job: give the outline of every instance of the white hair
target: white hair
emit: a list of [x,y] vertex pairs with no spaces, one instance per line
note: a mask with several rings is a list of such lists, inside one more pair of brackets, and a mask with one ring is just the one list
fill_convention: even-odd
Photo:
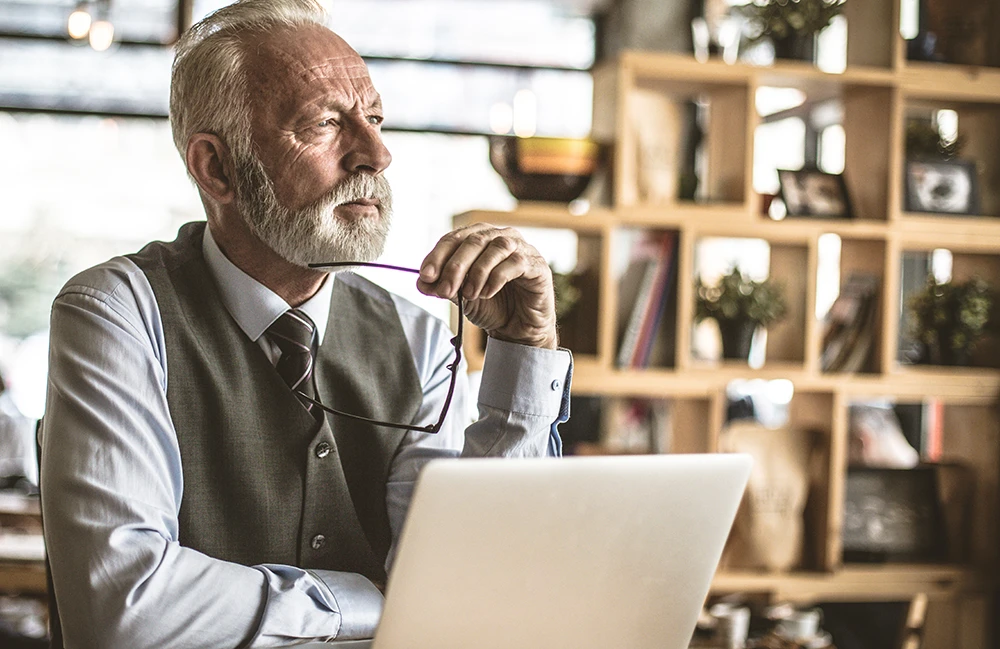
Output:
[[244,68],[244,44],[247,36],[279,28],[313,24],[326,25],[327,13],[318,0],[240,0],[216,11],[191,27],[178,41],[172,69],[169,112],[174,143],[182,158],[186,158],[187,142],[195,132],[211,133],[221,138],[237,157],[252,155],[252,150],[246,74]]

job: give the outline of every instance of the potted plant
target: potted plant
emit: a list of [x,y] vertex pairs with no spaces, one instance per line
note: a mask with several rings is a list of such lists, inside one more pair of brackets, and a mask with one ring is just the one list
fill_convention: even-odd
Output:
[[554,287],[556,316],[559,321],[570,314],[581,296],[581,290],[574,285],[574,275],[571,273],[559,273],[550,265],[550,269],[552,273]]
[[909,311],[910,331],[922,346],[921,360],[926,363],[959,366],[968,365],[977,342],[982,338],[990,321],[993,304],[993,291],[989,284],[980,278],[974,278],[958,283],[949,282],[939,283],[930,275],[924,289],[910,298],[907,304]]
[[706,285],[699,276],[696,282],[696,321],[711,318],[717,321],[721,333],[724,359],[747,359],[753,335],[757,328],[780,320],[785,315],[787,308],[782,287],[771,280],[756,281],[745,277],[740,268],[736,266],[715,285]]
[[756,0],[740,8],[741,13],[748,18],[751,26],[750,41],[769,39],[773,43],[776,58],[812,60],[813,55],[815,35],[829,25],[834,17],[841,13],[846,0]]

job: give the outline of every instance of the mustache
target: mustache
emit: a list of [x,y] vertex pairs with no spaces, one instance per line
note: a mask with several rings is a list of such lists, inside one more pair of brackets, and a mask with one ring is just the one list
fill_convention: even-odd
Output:
[[359,200],[377,200],[383,210],[391,209],[392,196],[391,189],[387,179],[383,175],[375,176],[365,173],[359,172],[351,175],[341,181],[326,194],[316,201],[313,205],[332,208]]

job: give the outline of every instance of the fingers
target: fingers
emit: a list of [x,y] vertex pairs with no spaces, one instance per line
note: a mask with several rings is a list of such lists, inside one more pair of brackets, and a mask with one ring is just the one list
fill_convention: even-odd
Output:
[[460,290],[463,297],[469,300],[492,297],[507,283],[521,276],[537,274],[536,263],[545,263],[534,249],[527,245],[516,231],[508,228],[501,229],[485,224],[476,224],[456,231],[445,236],[423,262],[418,286],[423,292],[452,300]]
[[470,300],[479,298],[488,299],[493,297],[508,283],[524,275],[525,271],[523,259],[516,253],[509,256],[494,267],[476,295],[472,296],[463,296]]
[[477,224],[454,230],[441,238],[434,248],[425,258],[421,265],[420,281],[431,284],[438,282],[440,273],[446,262],[470,234],[492,228],[487,224]]

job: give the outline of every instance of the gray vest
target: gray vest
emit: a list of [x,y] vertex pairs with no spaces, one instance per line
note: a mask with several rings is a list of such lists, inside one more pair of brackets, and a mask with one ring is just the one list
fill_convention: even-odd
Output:
[[[164,327],[168,375],[167,398],[181,453],[184,487],[179,517],[180,543],[214,557],[246,565],[273,563],[360,573],[375,581],[385,582],[384,566],[391,539],[385,500],[388,469],[404,433],[332,415],[319,425],[284,384],[258,344],[248,339],[226,310],[201,254],[205,222],[183,225],[175,242],[153,242],[131,258],[146,275],[155,295]],[[335,281],[329,321],[317,359],[316,382],[321,401],[334,408],[387,421],[412,422],[423,400],[414,360],[392,300],[385,291],[356,276]]]

